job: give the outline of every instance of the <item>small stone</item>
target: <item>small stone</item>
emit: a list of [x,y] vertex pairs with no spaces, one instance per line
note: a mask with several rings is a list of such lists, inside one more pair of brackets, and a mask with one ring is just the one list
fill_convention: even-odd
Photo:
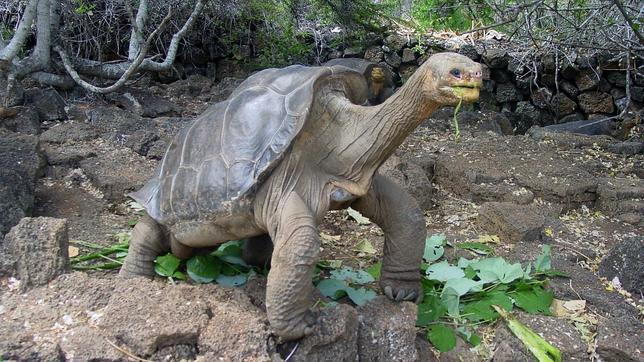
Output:
[[397,52],[401,50],[408,42],[408,38],[402,35],[396,34],[391,34],[384,39],[384,44],[390,48],[393,52]]
[[644,87],[632,86],[630,90],[631,92],[631,96],[632,100],[639,102],[644,102]]
[[611,95],[606,93],[600,92],[587,92],[579,95],[579,104],[581,109],[587,114],[594,114],[598,113],[609,114],[613,112],[614,108],[613,99]]
[[415,63],[416,59],[415,51],[409,48],[405,48],[404,50],[403,48],[402,63]]
[[564,116],[572,113],[577,109],[577,104],[572,100],[562,93],[558,93],[553,96],[551,102],[553,110],[558,117]]
[[482,228],[491,234],[499,235],[503,241],[514,243],[522,241],[539,241],[541,231],[545,223],[544,217],[532,206],[520,205],[504,202],[489,202],[483,204],[480,209],[478,221]]
[[386,54],[385,55],[385,62],[394,68],[398,68],[401,64],[402,60],[398,54],[394,52]]
[[349,47],[344,49],[343,57],[347,58],[351,58],[362,57],[363,53],[363,48],[356,46],[354,47]]
[[508,62],[507,51],[503,49],[499,48],[488,48],[483,55],[483,60],[490,68],[497,69],[503,69],[508,66]]
[[510,83],[504,84],[506,83],[502,83],[497,85],[496,93],[495,97],[496,97],[497,102],[501,103],[512,102],[522,100],[516,88]]
[[65,102],[55,89],[31,89],[25,92],[26,103],[32,105],[37,111],[41,121],[49,121],[66,119],[67,115],[65,109]]
[[368,48],[367,48],[364,55],[364,59],[365,59],[372,62],[377,63],[383,60],[384,56],[384,51],[383,51],[381,46],[372,46]]
[[4,264],[11,269],[2,268],[5,274],[14,276],[19,279],[23,290],[29,287],[44,285],[69,269],[68,244],[68,232],[66,220],[44,217],[24,218],[6,235],[2,248]]
[[580,92],[581,91],[574,86],[571,82],[563,80],[559,84],[560,87],[563,92],[567,94],[571,99],[576,100]]
[[552,96],[552,92],[548,88],[542,87],[537,90],[531,94],[531,100],[534,105],[542,109],[548,109],[549,107]]

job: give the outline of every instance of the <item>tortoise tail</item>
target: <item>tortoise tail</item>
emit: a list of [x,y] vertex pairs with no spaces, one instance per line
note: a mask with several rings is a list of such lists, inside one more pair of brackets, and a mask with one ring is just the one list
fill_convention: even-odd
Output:
[[151,278],[155,276],[154,265],[154,261],[158,255],[166,253],[170,250],[170,246],[167,235],[164,232],[162,227],[156,221],[146,214],[137,224],[133,231],[128,253],[124,263],[119,273],[121,277],[128,278],[139,276],[143,276]]

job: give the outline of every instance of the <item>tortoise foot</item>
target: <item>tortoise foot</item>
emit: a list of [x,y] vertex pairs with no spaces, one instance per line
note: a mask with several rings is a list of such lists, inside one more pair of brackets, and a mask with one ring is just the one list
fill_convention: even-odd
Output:
[[284,342],[296,340],[309,335],[312,334],[314,326],[317,320],[316,314],[309,309],[305,313],[294,318],[287,319],[283,319],[279,322],[270,322],[275,332]]
[[393,276],[382,275],[380,285],[383,292],[388,298],[394,301],[409,301],[418,303],[422,298],[422,289],[419,280],[413,280],[396,278]]

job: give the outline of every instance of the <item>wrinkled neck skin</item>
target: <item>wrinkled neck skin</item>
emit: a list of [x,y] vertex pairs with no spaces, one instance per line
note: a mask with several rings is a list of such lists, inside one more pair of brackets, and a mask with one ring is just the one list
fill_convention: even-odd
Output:
[[332,175],[336,176],[338,185],[356,196],[364,195],[370,185],[373,174],[415,128],[429,116],[440,105],[428,101],[427,95],[423,95],[423,89],[431,89],[433,80],[430,71],[417,71],[400,89],[383,103],[372,107],[362,107],[351,104],[343,97],[334,97],[329,101],[340,103],[330,109],[338,109],[342,116],[332,118],[339,127],[319,127],[323,130],[318,139],[326,146],[326,153],[313,161]]

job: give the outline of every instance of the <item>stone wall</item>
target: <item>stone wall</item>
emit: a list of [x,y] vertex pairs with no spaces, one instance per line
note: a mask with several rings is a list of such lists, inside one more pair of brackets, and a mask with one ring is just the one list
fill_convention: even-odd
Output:
[[[372,37],[365,46],[340,46],[333,48],[323,48],[319,53],[318,61],[322,63],[331,59],[343,57],[348,58],[359,57],[385,65],[391,69],[397,77],[396,81],[400,86],[431,54],[447,51],[459,52],[484,65],[484,83],[480,101],[474,108],[502,112],[511,120],[515,133],[523,133],[533,125],[544,126],[581,120],[598,120],[619,114],[627,105],[625,72],[618,69],[626,68],[613,61],[609,55],[601,55],[590,58],[578,56],[573,60],[563,59],[555,60],[554,56],[547,55],[535,60],[528,59],[526,52],[505,41],[491,40],[472,43],[455,40],[442,40],[405,35],[393,34],[384,38]],[[644,100],[644,77],[631,77],[631,110],[640,111]],[[217,78],[234,75],[230,61],[223,60],[217,63]],[[338,43],[327,38],[326,43]],[[338,36],[328,33],[329,37]]]

